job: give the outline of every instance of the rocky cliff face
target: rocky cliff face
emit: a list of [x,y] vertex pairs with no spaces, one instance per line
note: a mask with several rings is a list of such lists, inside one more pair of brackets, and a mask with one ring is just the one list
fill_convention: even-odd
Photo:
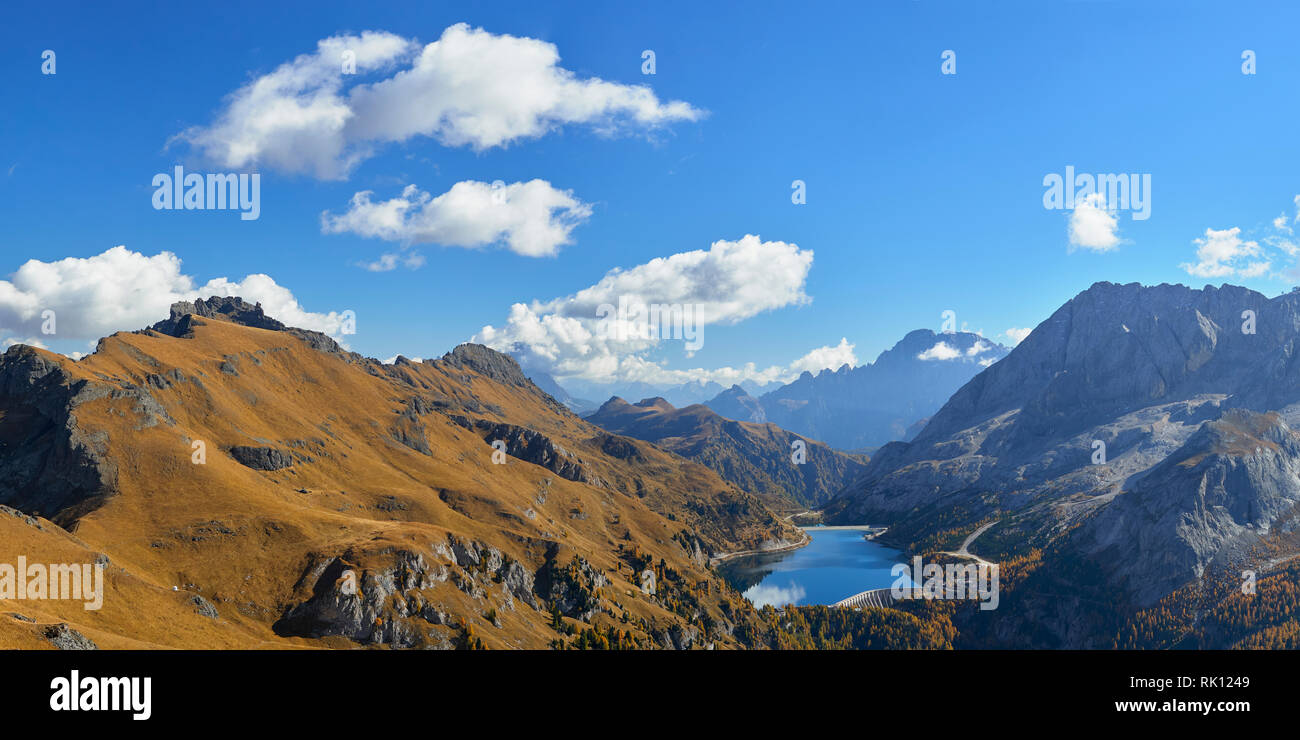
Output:
[[1094,559],[1139,603],[1148,603],[1184,583],[1198,579],[1212,563],[1235,561],[1295,503],[1297,450],[1286,420],[1294,421],[1300,394],[1300,369],[1295,361],[1300,332],[1300,293],[1271,298],[1234,286],[1197,290],[1175,285],[1145,286],[1098,283],[1060,308],[1007,356],[962,386],[910,443],[891,443],[877,452],[862,477],[826,509],[830,520],[901,524],[914,530],[942,520],[944,528],[989,517],[1013,518],[1034,512],[1042,536],[1082,525],[1061,552]]
[[83,405],[109,398],[125,399],[142,414],[141,423],[152,423],[157,405],[146,389],[129,384],[117,386],[70,376],[61,366],[27,346],[15,344],[0,359],[0,470],[0,503],[35,515],[44,516],[69,526],[82,514],[100,505],[116,491],[117,465],[106,456],[108,439],[105,433],[84,429],[77,415]]
[[1276,528],[1283,534],[1296,531],[1300,524],[1292,514],[1300,498],[1300,439],[1278,415],[1229,409],[1220,419],[1203,424],[1187,441],[1092,518],[1076,533],[1074,545],[1109,571],[1139,606],[1148,606],[1181,585],[1199,579],[1212,567],[1238,575],[1245,569],[1255,567],[1257,546]]

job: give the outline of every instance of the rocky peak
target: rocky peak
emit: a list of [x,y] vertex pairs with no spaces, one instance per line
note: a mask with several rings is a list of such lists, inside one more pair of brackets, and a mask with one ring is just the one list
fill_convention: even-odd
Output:
[[[1136,283],[1121,285],[1103,282],[1094,284],[1058,309],[1004,359],[985,370],[955,393],[917,440],[939,440],[1004,413],[1023,408],[1021,428],[1025,434],[1060,433],[1081,429],[1131,410],[1202,393],[1235,393],[1247,390],[1270,356],[1296,340],[1296,312],[1293,305],[1234,285],[1198,290],[1179,285],[1142,286]],[[1242,313],[1254,311],[1256,334],[1244,333]],[[1275,363],[1279,375],[1295,371]]]
[[240,297],[226,296],[214,296],[207,299],[199,299],[193,302],[182,301],[171,304],[169,318],[150,327],[155,331],[173,336],[182,336],[188,333],[191,325],[186,319],[189,315],[205,318],[223,318],[234,323],[255,328],[282,331],[287,329],[286,325],[279,321],[266,315],[260,304],[249,304]]
[[266,314],[259,303],[251,304],[236,296],[214,296],[192,302],[181,301],[171,305],[169,318],[152,325],[149,330],[179,338],[192,338],[194,326],[201,326],[204,318],[220,318],[242,326],[289,333],[301,339],[317,351],[339,355],[350,363],[362,359],[353,353],[347,352],[332,338],[321,332],[288,326]]
[[480,344],[466,343],[458,346],[443,356],[442,361],[454,367],[472,370],[499,382],[520,387],[526,387],[531,385],[518,363],[508,355],[502,353]]

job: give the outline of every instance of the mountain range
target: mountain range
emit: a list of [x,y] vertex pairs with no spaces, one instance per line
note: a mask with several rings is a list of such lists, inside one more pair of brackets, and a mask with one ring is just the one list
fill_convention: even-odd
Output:
[[705,403],[724,417],[745,421],[774,423],[781,427],[824,442],[838,450],[869,450],[887,442],[906,438],[968,380],[1007,353],[1007,348],[973,333],[914,330],[870,364],[812,373],[806,371],[795,381],[755,397],[736,385]]
[[[384,363],[349,352],[323,334],[289,327],[236,297],[180,303],[149,329],[113,334],[82,360],[15,344],[0,357],[0,565],[37,553],[52,563],[93,563],[106,569],[103,610],[87,611],[77,601],[23,600],[0,616],[0,647],[171,647],[760,647],[870,641],[865,622],[888,621],[890,645],[980,647],[1300,647],[1294,584],[1300,565],[1300,291],[1269,298],[1244,288],[1097,283],[1065,303],[1009,352],[973,335],[914,332],[870,366],[822,372],[757,397],[735,387],[715,398],[742,421],[704,405],[612,398],[586,420],[540,387],[511,357],[472,343],[435,360]],[[808,539],[783,516],[809,505],[832,524],[887,526],[879,541],[928,558],[980,557],[1003,568],[1001,605],[995,610],[897,605],[843,617],[756,609],[712,568],[723,556],[797,548]],[[849,434],[847,444],[902,434],[869,457],[847,454],[772,421],[781,414]],[[931,411],[927,383],[955,382],[961,372],[974,373]],[[872,431],[854,437],[838,393]]]
[[[27,556],[106,567],[103,609],[83,610],[81,601],[24,599],[0,617],[0,644],[6,647],[219,648],[384,646],[437,648],[544,647],[578,639],[640,647],[735,646],[755,639],[758,614],[707,566],[714,555],[797,545],[804,537],[757,498],[696,463],[585,422],[529,381],[511,358],[481,346],[463,344],[436,361],[384,363],[346,351],[325,335],[286,326],[236,297],[173,305],[170,317],[146,330],[113,334],[81,361],[20,344],[0,356],[0,563]],[[643,593],[647,570],[658,586]]]
[[[713,381],[693,381],[676,384],[655,384],[643,382],[597,382],[576,378],[565,378],[561,383],[542,370],[526,368],[525,373],[549,393],[568,405],[575,413],[586,414],[594,412],[601,404],[587,399],[620,397],[638,399],[659,397],[678,407],[683,407],[698,403],[703,403],[727,390],[725,386]],[[752,380],[745,380],[739,384],[750,393],[760,393],[780,388],[781,382],[758,383]]]
[[736,421],[725,418],[699,403],[678,410],[662,398],[645,399],[635,404],[614,396],[585,420],[613,432],[652,442],[662,448],[707,466],[742,489],[761,495],[777,509],[806,508],[826,503],[847,482],[862,472],[866,457],[838,452],[821,443],[782,429],[775,425]]
[[1300,291],[1269,298],[1244,288],[1098,283],[1063,305],[1007,355],[959,388],[911,442],[891,442],[876,452],[862,476],[825,509],[829,521],[890,524],[892,537],[918,545],[941,529],[954,533],[949,541],[989,520],[998,522],[980,541],[984,557],[1016,557],[1041,552],[1044,563],[1022,588],[1010,621],[992,639],[1014,644],[1032,633],[1035,646],[1102,646],[1114,638],[1114,614],[1127,608],[1170,609],[1165,600],[1191,598],[1216,583],[1239,584],[1246,570],[1264,577],[1300,551],[1295,505],[1300,501],[1300,445],[1294,431],[1300,410]]

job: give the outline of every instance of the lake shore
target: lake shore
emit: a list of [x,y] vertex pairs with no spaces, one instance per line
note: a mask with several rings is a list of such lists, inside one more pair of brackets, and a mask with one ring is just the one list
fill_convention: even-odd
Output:
[[740,551],[710,557],[710,565],[716,565],[739,557],[787,552],[804,547],[811,543],[812,539],[804,528],[799,528],[803,536],[802,541],[783,545],[767,549],[763,549]]

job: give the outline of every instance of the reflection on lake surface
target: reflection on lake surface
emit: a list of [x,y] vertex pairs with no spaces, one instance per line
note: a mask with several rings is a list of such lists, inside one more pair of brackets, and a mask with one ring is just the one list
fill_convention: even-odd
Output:
[[864,539],[861,530],[823,530],[812,526],[806,529],[813,541],[801,549],[780,553],[742,557],[722,564],[719,569],[723,577],[758,607],[766,605],[830,605],[865,590],[890,587],[896,579],[890,575],[891,568],[904,559],[899,551]]

